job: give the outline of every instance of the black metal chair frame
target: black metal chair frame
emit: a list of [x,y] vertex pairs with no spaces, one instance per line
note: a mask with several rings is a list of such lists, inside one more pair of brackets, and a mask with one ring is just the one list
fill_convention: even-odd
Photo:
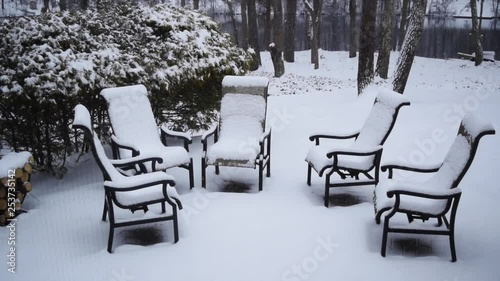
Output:
[[[122,159],[120,155],[120,149],[128,150],[132,152],[132,157],[140,155],[140,150],[132,145],[126,143],[119,140],[114,133],[114,130],[112,122],[110,122],[110,126],[112,130],[113,134],[111,138],[111,142],[112,154],[114,159]],[[192,140],[178,134],[172,134],[160,126],[160,135],[161,141],[164,146],[168,147],[167,139],[170,138],[179,139],[183,141],[183,146],[186,151],[189,152],[189,146],[192,142]],[[188,170],[189,175],[190,189],[194,188],[194,183],[193,160],[191,156],[189,164],[178,165],[178,167]],[[143,163],[140,167],[141,167],[141,171],[147,171]],[[106,109],[106,113],[108,120],[110,120],[109,113]],[[101,96],[105,103],[109,106],[106,100]]]
[[[125,188],[116,188],[105,182],[111,182],[111,178],[109,174],[106,170],[96,150],[94,142],[94,136],[90,129],[85,126],[74,124],[73,128],[82,130],[84,135],[84,139],[90,144],[93,155],[103,175],[105,183],[104,185],[105,193],[104,207],[102,217],[102,221],[106,221],[106,214],[109,218],[110,228],[108,240],[107,251],[111,254],[114,235],[114,229],[121,227],[172,220],[174,228],[174,242],[179,241],[177,208],[182,209],[182,203],[176,198],[171,198],[176,202],[174,203],[168,195],[166,190],[168,185],[175,186],[175,181],[165,179],[151,182],[144,184],[132,186]],[[122,222],[116,222],[114,214],[114,206],[123,209],[129,209],[132,213],[138,210],[143,210],[146,214],[149,205],[160,204],[164,214],[166,210],[165,203],[168,203],[172,208],[172,215],[147,219]],[[162,184],[163,188],[164,199],[147,201],[131,205],[123,205],[117,200],[116,195],[119,192],[129,192],[150,187]],[[132,166],[139,165],[150,162],[153,167],[158,163],[164,161],[159,157],[149,157],[145,158],[137,157],[111,162],[115,168],[128,168]],[[118,173],[121,171],[117,169]]]
[[[255,163],[255,168],[257,168],[259,172],[259,181],[258,185],[259,191],[263,191],[263,173],[266,168],[266,178],[271,176],[270,168],[271,170],[271,130],[267,130],[264,134],[259,141],[260,151],[256,158]],[[206,134],[202,136],[201,141],[203,145],[203,149],[201,161],[202,175],[202,187],[206,189],[206,169],[208,166],[206,156],[207,152],[207,148],[208,138],[213,135],[215,144],[218,141],[219,125],[217,125],[210,129]],[[219,164],[215,164],[215,170],[216,176],[220,174]]]
[[[383,150],[382,146],[389,136],[396,122],[400,109],[404,106],[410,106],[409,101],[401,104],[396,108],[392,118],[392,122],[384,137],[378,147],[374,147],[371,151],[358,152],[350,151],[347,149],[342,149],[338,151],[333,151],[327,154],[327,158],[332,159],[332,164],[324,167],[318,173],[319,177],[323,176],[324,172],[329,169],[328,173],[326,173],[325,180],[324,207],[329,207],[330,188],[339,187],[369,185],[371,184],[376,185],[379,181],[379,172],[381,159]],[[339,156],[358,156],[363,157],[374,156],[374,162],[372,167],[367,170],[362,170],[348,169],[337,166]],[[336,135],[329,135],[323,134],[310,136],[308,140],[315,141],[316,146],[320,145],[320,139],[335,139],[340,140],[355,139],[359,136],[360,132],[344,136]],[[331,177],[336,173],[343,179],[345,179],[349,176],[356,179],[356,182],[330,182]],[[312,164],[308,162],[307,177],[307,185],[311,187],[311,172],[313,168]],[[364,180],[360,180],[359,177],[360,174],[367,178]],[[369,173],[373,171],[373,176]]]
[[[449,240],[452,260],[454,263],[457,259],[454,239],[455,233],[456,214],[462,191],[457,187],[470,167],[476,154],[480,139],[486,135],[491,135],[495,134],[495,130],[487,130],[478,135],[471,147],[470,156],[464,168],[452,185],[450,190],[446,194],[440,193],[435,194],[412,191],[398,190],[388,191],[386,195],[390,198],[395,197],[395,201],[394,206],[381,209],[376,213],[376,223],[380,224],[382,214],[386,211],[391,210],[385,217],[381,250],[381,255],[385,258],[388,233],[405,233],[416,234],[445,235],[449,236]],[[417,212],[400,208],[401,198],[402,195],[437,200],[448,200],[444,211],[438,214],[431,214],[423,212]],[[444,221],[446,229],[418,229],[389,227],[390,219],[397,213],[402,213],[406,215],[410,224],[415,219],[420,219],[424,221],[434,218],[437,219],[437,227],[441,227]],[[401,170],[419,173],[433,173],[438,172],[441,166],[437,167],[424,169],[399,165],[385,165],[381,168],[383,172],[388,171],[388,178],[393,179],[393,170]],[[465,134],[462,124],[458,134]],[[445,216],[449,213],[449,219]]]
[[[262,122],[263,133],[260,137],[259,141],[260,151],[256,158],[254,165],[254,170],[256,167],[259,171],[259,181],[258,185],[259,191],[263,191],[263,173],[266,168],[266,177],[271,177],[271,128],[265,131],[266,123],[266,118],[265,116]],[[206,169],[209,165],[207,160],[208,138],[213,135],[213,143],[216,144],[219,138],[219,133],[221,121],[219,117],[217,125],[211,128],[202,136],[201,140],[203,147],[201,162],[202,178],[202,187],[206,189]],[[237,88],[233,85],[222,86],[222,91],[223,96],[228,93],[251,94],[257,92],[264,98],[266,105],[266,116],[267,114],[267,108],[268,86],[264,87],[261,94],[259,87],[252,87],[246,86]],[[231,165],[223,165],[223,163],[216,162],[214,165],[216,175],[219,175],[220,171],[219,166],[223,166],[236,167]]]

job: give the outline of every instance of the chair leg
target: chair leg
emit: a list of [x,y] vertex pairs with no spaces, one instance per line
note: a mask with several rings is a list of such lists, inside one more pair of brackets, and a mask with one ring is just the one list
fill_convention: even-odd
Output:
[[259,165],[258,170],[259,168],[259,191],[262,191],[263,189],[263,171],[262,162],[260,162]]
[[329,206],[329,183],[330,175],[327,175],[325,178],[325,189],[324,202],[324,206],[328,208]]
[[450,243],[450,247],[452,259],[451,261],[454,262],[457,260],[456,253],[455,245],[454,240],[454,232],[452,231],[449,236]]
[[311,172],[312,168],[310,164],[308,162],[307,178],[307,185],[310,186],[311,186]]
[[384,223],[383,235],[382,239],[381,252],[381,256],[384,257],[386,256],[386,247],[387,243],[388,227],[389,218],[386,217]]
[[268,158],[267,165],[266,177],[270,177],[271,175],[271,157],[269,154]]
[[201,166],[202,176],[202,188],[206,188],[206,166],[205,161],[206,161],[204,157],[202,157],[201,160],[201,164],[202,168]]
[[177,243],[179,239],[178,222],[177,209],[178,208],[174,206],[173,209],[173,215],[174,233],[174,243]]
[[189,167],[189,174],[190,188],[191,190],[194,186],[194,181],[193,164],[193,160],[191,157]]
[[114,232],[114,227],[112,223],[110,223],[110,228],[108,240],[108,244],[107,251],[110,253],[112,253],[112,248]]
[[108,207],[107,202],[105,197],[104,199],[104,204],[102,216],[102,221],[106,221],[106,217],[108,209]]

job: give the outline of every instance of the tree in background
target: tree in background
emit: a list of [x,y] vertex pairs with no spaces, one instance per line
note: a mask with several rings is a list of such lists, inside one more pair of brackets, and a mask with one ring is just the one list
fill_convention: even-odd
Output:
[[393,22],[394,16],[395,4],[394,0],[387,0],[384,2],[384,11],[381,26],[381,41],[379,49],[379,55],[377,61],[376,68],[376,72],[382,79],[387,79],[389,66],[390,54],[392,47]]
[[259,46],[258,33],[257,17],[256,8],[256,0],[247,0],[248,24],[248,31],[249,35],[248,39],[249,47],[254,50],[254,55],[253,53],[254,60],[253,64],[250,68],[250,70],[256,70],[261,64],[260,50]]
[[[193,0],[193,8],[194,10],[198,10],[199,8],[199,0]],[[232,0],[227,0],[230,1]]]
[[264,15],[264,45],[267,46],[271,43],[271,29],[272,31],[271,24],[271,16],[272,4],[271,6],[273,0],[264,0],[263,6],[264,5],[266,9]]
[[375,31],[376,22],[377,1],[369,0],[363,0],[362,5],[362,13],[359,49],[358,72],[357,77],[358,95],[360,95],[367,86],[373,81],[374,75],[374,57],[375,45],[376,29]]
[[284,60],[288,62],[294,62],[295,40],[296,19],[297,5],[297,0],[287,0],[286,3],[285,23],[284,44]]
[[475,54],[475,65],[477,66],[481,64],[483,60],[483,51],[481,43],[480,25],[478,23],[477,9],[476,0],[470,0],[471,11],[472,21],[472,39],[474,44]]
[[404,41],[397,64],[393,84],[393,90],[399,93],[403,94],[411,69],[414,60],[417,47],[421,37],[424,24],[425,15],[425,11],[427,4],[427,0],[414,0],[411,11],[408,28],[405,36]]
[[403,0],[402,6],[401,9],[401,17],[399,29],[398,39],[398,43],[397,47],[400,51],[405,37],[407,20],[408,13],[410,2],[410,0]]
[[247,10],[247,0],[241,0],[240,5],[241,10],[242,26],[241,31],[242,35],[241,42],[241,47],[246,50],[248,49],[248,29]]
[[310,42],[311,48],[311,63],[314,63],[314,68],[317,69],[319,68],[319,47],[320,25],[320,21],[321,13],[323,2],[323,0],[313,0],[313,4],[312,6],[308,0],[303,0],[306,12],[310,17],[310,24],[312,27],[312,33],[309,33]]
[[284,43],[283,38],[283,17],[282,0],[273,0],[273,8],[274,12],[273,25],[273,35],[274,43],[271,43],[269,47],[271,52],[271,57],[274,65],[275,77],[281,77],[285,72],[283,59],[282,56],[282,52]]
[[349,58],[353,58],[356,57],[357,49],[356,32],[356,0],[350,0],[349,8],[350,18],[350,27],[349,25],[350,33],[350,37],[349,54]]
[[[238,45],[238,31],[237,24],[234,11],[233,4],[232,0],[226,0],[226,1],[231,19],[233,28],[233,42]],[[197,10],[196,8],[195,10]]]

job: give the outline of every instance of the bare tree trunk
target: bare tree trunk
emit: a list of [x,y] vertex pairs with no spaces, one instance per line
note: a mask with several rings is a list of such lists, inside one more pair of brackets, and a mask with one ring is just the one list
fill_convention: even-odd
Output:
[[273,35],[274,43],[270,44],[271,55],[274,67],[275,73],[275,77],[281,77],[285,72],[283,59],[282,56],[282,52],[284,43],[283,38],[283,15],[282,0],[273,0],[273,8],[274,12],[273,25]]
[[496,4],[495,13],[495,17],[498,17],[499,15],[498,13],[500,4],[500,0],[497,0]]
[[386,0],[384,3],[384,12],[382,21],[381,40],[379,55],[377,61],[376,69],[376,73],[383,79],[387,79],[388,75],[389,64],[390,58],[390,54],[392,47],[392,31],[394,15],[394,0]]
[[249,70],[256,70],[261,64],[260,50],[259,46],[258,35],[257,18],[256,9],[256,0],[247,0],[248,6],[248,23],[249,43],[249,47],[253,49],[255,53],[254,54],[254,63]]
[[310,37],[311,49],[311,63],[314,63],[314,68],[317,69],[319,68],[319,33],[321,13],[322,4],[323,0],[313,0],[314,7],[312,7],[308,0],[303,0],[306,11],[310,16],[311,20],[312,29],[312,33]]
[[89,4],[89,0],[80,0],[80,6],[82,10],[84,10],[88,9]]
[[4,4],[4,0],[2,0],[1,6],[2,4],[2,10],[4,10],[5,9]]
[[480,8],[479,21],[479,32],[481,32],[482,22],[483,12],[484,0],[480,0],[481,2]]
[[43,2],[43,6],[41,10],[42,13],[47,13],[49,10],[49,2],[51,1],[47,0],[44,0]]
[[[59,9],[62,11],[67,10],[67,4],[66,0],[60,0],[59,3]],[[98,5],[97,7],[99,8],[100,6]]]
[[185,7],[186,3],[186,0],[181,0],[181,7]]
[[232,0],[226,0],[226,1],[231,19],[233,27],[233,42],[237,45],[239,45],[237,24],[236,21],[233,7]]
[[295,40],[296,17],[297,5],[297,0],[288,0],[286,6],[285,26],[284,41],[285,39],[284,48],[284,60],[288,62],[294,62]]
[[266,9],[265,13],[264,36],[264,42],[265,46],[268,46],[271,42],[271,13],[272,5],[271,1],[274,1],[272,0],[265,0],[265,5]]
[[283,35],[283,14],[282,1],[280,0],[272,0],[273,2],[274,17],[273,18],[273,36],[274,42],[276,46],[280,53],[282,52],[284,44]]
[[398,61],[394,77],[393,86],[394,91],[403,94],[411,69],[414,60],[417,47],[421,37],[424,24],[426,4],[427,4],[427,0],[414,0],[410,16],[409,25],[405,37]]
[[309,49],[311,48],[312,32],[312,23],[311,16],[306,10],[305,15],[305,34],[307,39],[305,49]]
[[483,60],[483,51],[481,43],[480,26],[478,25],[477,10],[476,0],[470,0],[471,11],[472,21],[472,39],[474,43],[475,49],[475,65],[477,66],[481,64]]
[[362,94],[363,90],[373,81],[374,75],[374,57],[375,45],[376,29],[375,31],[376,22],[377,1],[369,0],[363,0],[362,7],[361,29],[360,34],[359,56],[358,65],[357,83],[358,89],[358,95]]
[[350,16],[350,39],[349,54],[349,58],[353,58],[356,57],[358,48],[356,38],[356,0],[350,0],[349,8]]
[[406,31],[407,20],[409,7],[410,3],[410,0],[403,0],[401,16],[399,31],[398,38],[398,50],[402,50],[401,49],[404,39]]
[[[198,10],[199,8],[199,0],[193,0],[193,8],[194,10]],[[228,0],[230,1],[232,0]]]
[[247,0],[241,0],[240,4],[241,9],[242,25],[242,43],[241,47],[246,50],[247,48],[248,50],[248,44],[249,40],[248,35],[248,29],[247,10]]

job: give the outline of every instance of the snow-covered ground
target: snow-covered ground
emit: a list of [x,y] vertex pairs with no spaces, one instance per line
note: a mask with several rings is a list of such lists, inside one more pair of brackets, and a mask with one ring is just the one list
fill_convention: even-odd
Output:
[[[84,155],[76,164],[72,156],[65,179],[60,180],[38,173],[32,177],[33,189],[24,204],[29,212],[18,217],[14,233],[0,227],[0,252],[3,256],[0,268],[0,280],[101,280],[105,281],[202,280],[226,281],[299,280],[499,280],[500,230],[500,191],[496,175],[500,161],[499,135],[485,137],[482,141],[474,162],[461,184],[463,193],[457,215],[456,238],[458,261],[451,264],[447,237],[422,236],[408,242],[409,235],[389,235],[387,258],[380,257],[382,226],[375,224],[372,200],[373,186],[335,189],[328,209],[323,206],[323,181],[313,174],[312,188],[306,185],[306,154],[311,145],[307,136],[316,131],[349,132],[360,128],[371,106],[371,96],[378,87],[390,88],[390,83],[380,80],[367,90],[366,98],[358,98],[356,94],[357,59],[349,59],[346,52],[321,52],[321,66],[317,71],[308,63],[309,52],[297,52],[295,63],[286,64],[286,74],[280,78],[271,80],[267,124],[273,126],[272,159],[272,177],[264,179],[264,191],[257,192],[257,170],[221,168],[221,176],[215,176],[213,166],[208,167],[207,191],[200,188],[200,165],[201,145],[198,136],[190,148],[195,162],[196,189],[189,191],[187,171],[173,168],[170,172],[177,179],[177,188],[185,208],[180,214],[180,241],[174,245],[171,222],[116,231],[113,255],[106,252],[108,224],[100,221],[103,199],[102,176],[91,155]],[[471,110],[500,129],[500,66],[495,63],[485,63],[478,67],[466,60],[437,60],[417,57],[414,64],[405,94],[413,104],[402,109],[395,127],[384,148],[383,162],[395,160],[427,165],[441,161],[454,137],[461,115]],[[9,235],[14,235],[16,243],[16,274],[8,273],[7,259]],[[263,52],[263,66],[254,75],[271,77],[272,67],[269,53]],[[231,192],[227,190],[245,190],[245,185],[250,189],[243,193]],[[162,242],[146,246],[142,240]],[[392,71],[398,54],[392,54]],[[432,139],[439,131],[445,136]],[[355,202],[345,207],[344,201]]]

